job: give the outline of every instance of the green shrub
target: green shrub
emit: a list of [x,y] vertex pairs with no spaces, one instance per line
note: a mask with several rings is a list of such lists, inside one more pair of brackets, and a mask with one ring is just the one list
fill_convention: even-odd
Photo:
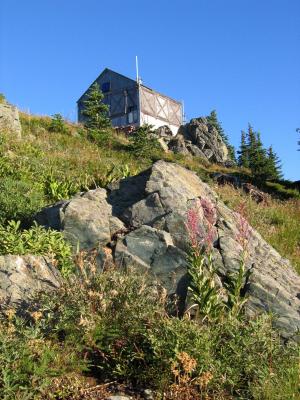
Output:
[[291,198],[300,199],[300,194],[299,190],[291,188],[285,185],[278,182],[266,182],[265,187],[266,185],[266,191],[270,192],[274,197],[277,197],[281,199],[287,199]]
[[161,152],[161,148],[159,144],[157,139],[153,135],[153,130],[151,125],[145,125],[140,127],[135,131],[132,134],[129,139],[130,141],[130,149],[136,157],[150,157],[156,153]]
[[100,131],[111,126],[111,122],[109,118],[109,106],[103,102],[104,96],[96,81],[89,89],[84,98],[83,103],[83,107],[82,114],[84,117],[84,125],[88,130],[95,131]]
[[[167,298],[164,290],[154,284],[149,276],[133,271],[108,270],[99,275],[86,275],[87,266],[91,261],[78,254],[78,278],[73,278],[55,293],[39,295],[29,311],[31,316],[29,326],[14,318],[10,320],[10,340],[12,344],[2,351],[0,357],[5,353],[5,362],[0,364],[0,377],[13,373],[11,381],[22,375],[23,381],[10,386],[10,397],[6,399],[20,398],[22,387],[28,388],[32,384],[34,392],[38,386],[42,387],[54,376],[65,370],[76,372],[83,365],[87,366],[89,371],[100,383],[106,380],[153,388],[157,394],[157,399],[163,398],[171,400],[214,398],[223,398],[279,400],[296,398],[298,389],[299,357],[296,345],[282,345],[278,334],[273,330],[270,318],[266,315],[250,321],[225,317],[217,323],[203,324],[185,317],[181,319],[168,316],[165,310]],[[28,346],[28,336],[43,340],[39,343],[41,350],[37,352],[34,345]],[[45,354],[44,368],[40,368],[45,342],[51,350],[49,355]],[[36,359],[36,371],[30,365],[29,372],[22,373],[29,360]],[[68,398],[77,399],[78,387],[73,386]],[[61,383],[61,392],[66,393],[72,385]],[[3,388],[0,383],[0,397],[3,398]],[[48,359],[54,363],[50,366],[46,363]],[[56,360],[51,355],[58,351]],[[63,363],[60,370],[58,364]]]
[[66,179],[62,181],[55,178],[51,171],[45,178],[43,185],[44,185],[44,192],[47,197],[50,201],[56,202],[56,201],[68,199],[80,190],[80,187],[71,181]]
[[48,230],[40,226],[36,225],[26,230],[20,230],[20,221],[17,222],[13,221],[9,221],[6,226],[0,225],[0,255],[11,254],[16,254],[20,255],[29,254],[38,254],[48,256],[56,262],[57,266],[64,275],[68,275],[72,271],[71,249],[70,245],[66,243],[61,233],[53,230]]
[[54,114],[52,117],[51,122],[48,129],[49,129],[50,132],[66,133],[68,132],[68,128],[61,114]]
[[12,175],[14,171],[12,164],[8,158],[3,156],[0,156],[0,175],[1,177],[5,177],[9,175]]
[[0,223],[4,223],[5,221],[13,219],[28,223],[31,218],[39,209],[43,207],[45,203],[43,193],[38,184],[15,179],[12,177],[0,178]]
[[105,187],[109,185],[111,183],[128,177],[137,174],[138,172],[136,169],[132,170],[127,163],[123,165],[117,166],[110,167],[112,168],[107,168],[105,172],[102,176],[99,177],[98,182],[100,186],[101,187]]
[[[242,319],[228,318],[224,315],[223,319],[215,323],[203,324],[187,319],[170,318],[165,311],[164,292],[159,293],[145,276],[110,272],[110,276],[100,277],[101,286],[93,292],[96,298],[98,291],[102,294],[102,300],[98,307],[99,318],[91,332],[92,341],[91,346],[98,356],[93,362],[99,371],[99,376],[109,379],[120,379],[137,384],[151,386],[166,392],[176,380],[174,366],[178,361],[178,357],[184,353],[194,362],[195,366],[191,374],[191,381],[189,386],[209,373],[211,377],[209,384],[201,389],[209,396],[215,393],[240,394],[242,398],[255,398],[254,393],[260,393],[256,398],[260,399],[266,381],[272,386],[278,384],[280,374],[285,374],[280,365],[291,363],[294,367],[294,373],[297,369],[297,353],[293,347],[285,347],[281,345],[279,336],[272,329],[269,317],[262,317],[249,322]],[[296,387],[296,382],[292,381],[291,386]],[[287,373],[284,379],[290,379]],[[270,370],[273,374],[270,379]]]
[[109,130],[105,129],[88,129],[88,133],[87,135],[88,139],[95,143],[99,146],[103,146],[108,145],[109,142],[111,138],[111,133]]
[[59,382],[70,379],[69,388],[76,387],[76,375],[83,371],[85,366],[84,360],[80,359],[78,346],[74,343],[70,344],[50,343],[37,331],[35,326],[28,327],[23,324],[15,323],[0,323],[0,397],[4,400],[12,400],[16,399],[20,400],[49,399],[68,399],[71,391]]
[[2,93],[0,93],[0,104],[5,102],[6,100],[5,95]]

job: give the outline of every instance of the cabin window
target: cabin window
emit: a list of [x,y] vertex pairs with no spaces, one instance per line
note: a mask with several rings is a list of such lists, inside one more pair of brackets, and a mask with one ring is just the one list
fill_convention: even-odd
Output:
[[128,117],[128,123],[130,124],[134,122],[133,113],[134,112],[129,112]]
[[106,93],[110,91],[110,82],[106,82],[102,83],[101,87],[101,91],[104,93]]
[[132,106],[128,108],[128,123],[131,124],[137,122],[138,113],[137,112],[136,106]]

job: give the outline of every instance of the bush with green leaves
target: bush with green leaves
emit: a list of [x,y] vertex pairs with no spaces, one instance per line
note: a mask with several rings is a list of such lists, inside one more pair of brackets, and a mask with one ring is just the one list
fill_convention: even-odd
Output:
[[[290,399],[297,394],[299,368],[297,346],[293,344],[283,345],[278,334],[273,331],[270,318],[266,315],[250,321],[224,317],[221,321],[202,324],[186,315],[181,319],[169,316],[166,311],[167,297],[163,288],[154,284],[151,277],[135,270],[107,270],[99,275],[86,275],[88,263],[92,262],[79,254],[77,277],[70,277],[60,289],[50,294],[39,295],[28,311],[30,318],[22,322],[9,314],[9,344],[2,344],[0,359],[5,361],[0,364],[0,397],[7,393],[7,399],[31,399],[30,394],[23,395],[22,389],[32,386],[32,394],[48,385],[53,377],[61,375],[61,370],[76,374],[81,365],[85,365],[87,375],[92,375],[99,383],[116,381],[138,386],[154,388],[156,398],[175,399],[187,399],[179,393],[193,393],[192,399],[213,398],[270,399]],[[60,393],[68,393],[69,397],[61,395],[60,399],[76,399],[80,391],[76,385],[60,381]],[[84,393],[87,384],[83,379],[80,393]],[[0,343],[8,336],[0,335]],[[46,344],[50,351],[43,354]],[[35,360],[35,369],[29,360]],[[58,351],[56,361],[52,357]],[[18,383],[22,375],[22,386]],[[46,360],[52,361],[51,367]],[[29,341],[33,336],[36,341]],[[66,356],[70,351],[71,357]]]
[[111,132],[107,129],[88,129],[87,134],[88,139],[100,146],[103,146],[108,144],[111,138]]
[[241,133],[241,142],[239,150],[238,166],[250,169],[253,177],[259,185],[268,180],[277,180],[282,179],[282,165],[280,159],[274,151],[272,146],[267,149],[265,149],[261,140],[261,136],[259,132],[255,132],[252,126],[249,123],[247,132],[243,131]]
[[43,184],[44,188],[44,192],[47,197],[50,201],[56,202],[57,201],[69,199],[71,197],[76,193],[80,191],[80,186],[77,184],[67,179],[63,180],[56,179],[51,171],[45,178]]
[[[178,370],[173,367],[178,363],[178,358],[185,354],[194,367],[190,374],[189,388],[195,388],[197,395],[194,399],[217,395],[227,397],[238,395],[242,398],[263,399],[265,387],[272,393],[297,393],[297,373],[299,373],[297,346],[291,345],[286,347],[282,345],[279,335],[273,330],[270,318],[266,315],[248,322],[244,319],[227,318],[225,313],[222,319],[203,324],[186,316],[182,319],[171,317],[166,313],[166,299],[165,292],[154,285],[146,275],[110,271],[108,276],[102,276],[93,290],[93,298],[98,300],[98,306],[93,305],[98,311],[99,318],[89,332],[94,365],[99,377],[109,379],[120,379],[138,385],[145,385],[155,388],[159,393],[168,392],[177,379]],[[202,379],[209,375],[210,379],[206,386]],[[279,387],[284,384],[284,391]]]
[[149,125],[143,125],[133,132],[129,138],[130,142],[130,149],[134,155],[141,158],[144,157],[148,157],[158,152],[161,152],[161,148],[158,141],[156,137],[153,136],[154,131],[153,130],[153,126]]
[[30,326],[20,319],[16,318],[12,312],[9,316],[8,321],[0,321],[0,397],[4,400],[29,400],[42,399],[46,400],[53,399],[67,399],[71,395],[77,383],[76,381],[85,368],[85,361],[79,356],[80,350],[75,342],[71,344],[66,343],[62,344],[58,342],[49,342],[35,325]]
[[119,166],[112,166],[111,168],[107,168],[104,174],[99,178],[99,182],[98,182],[101,187],[105,187],[109,185],[111,183],[128,177],[137,174],[137,170],[136,169],[132,170],[127,163],[123,165]]
[[11,254],[16,254],[20,255],[31,254],[37,254],[50,257],[57,265],[57,268],[61,271],[63,275],[67,275],[72,271],[73,267],[71,256],[71,247],[64,239],[62,233],[50,229],[46,229],[36,224],[29,229],[21,230],[20,226],[20,222],[10,221],[4,226],[0,225],[0,255]]
[[35,213],[45,205],[45,201],[42,189],[38,183],[29,182],[25,180],[19,180],[8,176],[8,177],[0,179],[0,223],[4,223],[5,221],[13,219],[22,221],[23,223],[28,224]]
[[61,114],[58,113],[53,115],[48,129],[52,132],[65,133],[69,132],[68,131],[68,128]]
[[96,130],[101,130],[110,127],[111,123],[108,115],[109,113],[109,106],[103,102],[104,96],[99,87],[98,83],[96,81],[89,89],[83,101],[83,108],[81,112],[84,119],[84,125],[87,129]]

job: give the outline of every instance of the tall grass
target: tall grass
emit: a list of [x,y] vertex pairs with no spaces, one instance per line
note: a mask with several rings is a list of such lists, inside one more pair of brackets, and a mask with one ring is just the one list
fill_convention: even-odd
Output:
[[234,210],[241,202],[245,202],[247,216],[250,223],[263,237],[269,243],[283,256],[289,259],[300,274],[300,200],[294,199],[283,201],[270,198],[266,204],[262,203],[258,204],[247,195],[240,190],[236,189],[229,185],[223,186],[216,186],[215,189],[225,203]]

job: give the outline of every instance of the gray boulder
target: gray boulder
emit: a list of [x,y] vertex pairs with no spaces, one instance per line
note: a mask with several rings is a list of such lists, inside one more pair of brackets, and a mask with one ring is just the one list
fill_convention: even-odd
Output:
[[4,103],[0,103],[0,131],[7,132],[15,137],[19,139],[21,138],[21,131],[22,133],[21,125],[19,117],[19,113],[18,108],[14,106],[7,103],[8,102],[2,102]]
[[107,245],[111,241],[111,237],[119,230],[121,230],[124,226],[122,222],[112,215],[112,206],[106,200],[107,192],[102,187],[85,193],[76,195],[73,199],[66,201],[61,201],[49,207],[45,208],[35,216],[35,219],[40,225],[62,231],[67,240],[72,244],[74,250],[88,250],[96,248],[101,248]]
[[190,153],[187,147],[186,148],[186,143],[183,135],[179,134],[177,134],[174,138],[169,141],[168,145],[168,149],[171,151],[175,153],[179,153],[185,155],[189,155]]
[[169,139],[173,137],[173,135],[172,131],[167,124],[156,129],[154,135],[160,138],[169,138]]
[[241,182],[239,178],[235,176],[230,174],[218,173],[214,173],[212,176],[215,181],[216,181],[218,185],[227,185],[225,184],[231,185],[236,188],[241,187]]
[[218,133],[216,129],[209,124],[206,118],[201,117],[193,119],[188,123],[180,127],[177,135],[168,144],[170,150],[176,153],[189,154],[203,158],[213,162],[225,164],[230,160],[227,147]]
[[84,250],[103,246],[110,242],[111,235],[110,228],[109,219],[111,215],[111,207],[106,201],[106,193],[105,189],[97,189],[92,191],[89,191],[80,197],[74,198],[60,210],[60,217],[61,227],[66,238],[72,244],[75,249],[78,246],[80,250]]
[[46,257],[29,255],[24,256],[12,255],[7,255],[3,256],[0,256],[0,298],[2,305],[4,304],[9,307],[21,306],[27,303],[35,292],[54,290],[60,287],[61,279],[60,273]]
[[73,199],[66,201],[61,201],[51,206],[42,209],[35,217],[36,222],[44,227],[62,231],[66,239],[72,245],[74,253],[78,251],[84,251],[88,254],[95,256],[95,262],[98,271],[102,271],[106,267],[110,266],[113,262],[111,252],[106,246],[111,243],[114,236],[125,229],[123,222],[116,217],[112,215],[112,206],[106,201],[107,193],[102,187],[88,192],[76,195]]
[[[144,225],[139,228],[118,239],[115,250],[115,261],[118,266],[134,266],[149,272],[158,279],[161,284],[167,289],[169,293],[178,293],[179,282],[185,277],[187,264],[185,253],[174,245],[171,235],[167,231],[158,230],[149,226]],[[186,293],[179,293],[182,295]]]

